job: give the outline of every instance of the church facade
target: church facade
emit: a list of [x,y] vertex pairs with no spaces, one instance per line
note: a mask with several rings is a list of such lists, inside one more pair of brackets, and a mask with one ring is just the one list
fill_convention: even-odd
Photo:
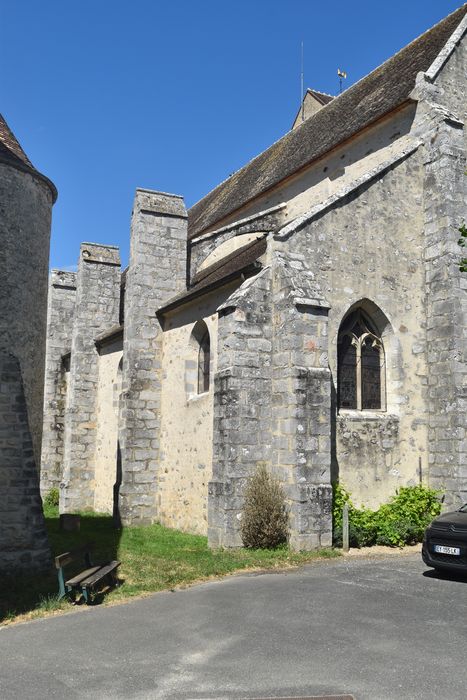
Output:
[[449,507],[467,501],[467,401],[466,358],[467,278],[459,270],[458,228],[466,216],[466,164],[467,6],[461,7],[335,99],[311,89],[291,131],[187,211],[182,197],[138,188],[133,204],[129,268],[122,271],[117,247],[82,243],[77,273],[53,270],[50,281],[41,477],[42,492],[59,485],[62,512],[86,508],[112,513],[125,524],[160,523],[187,531],[207,534],[211,546],[238,546],[243,494],[247,480],[261,463],[282,481],[290,513],[291,545],[307,550],[332,543],[332,481],[343,483],[356,503],[376,507],[402,486],[421,483],[444,490]]

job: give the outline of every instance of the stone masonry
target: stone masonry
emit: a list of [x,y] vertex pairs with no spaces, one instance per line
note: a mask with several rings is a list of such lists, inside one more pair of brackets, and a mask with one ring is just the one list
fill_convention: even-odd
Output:
[[38,485],[38,473],[35,462],[28,422],[28,417],[22,381],[20,364],[16,358],[4,351],[0,351],[0,490],[2,496],[0,500],[0,575],[23,569],[29,572],[45,569],[50,563],[50,554]]
[[213,477],[208,486],[208,539],[211,546],[241,546],[239,530],[244,487],[260,462],[270,466],[271,454],[271,336],[270,269],[265,269],[256,276],[246,281],[219,309],[218,344],[218,370],[215,377],[214,394]]
[[161,342],[162,330],[156,317],[156,310],[169,298],[183,289],[186,282],[186,258],[187,216],[182,197],[138,188],[135,198],[131,228],[130,259],[126,280],[124,322],[124,351],[121,405],[121,420],[119,436],[122,454],[122,484],[120,490],[120,515],[123,523],[151,523],[157,517],[156,496],[160,443]]
[[[403,487],[422,484],[444,490],[446,508],[467,501],[467,369],[467,281],[459,270],[458,228],[467,216],[466,138],[467,6],[463,6],[338,96],[321,105],[314,114],[226,180],[186,212],[182,197],[138,188],[132,214],[129,268],[121,276],[116,248],[83,244],[73,314],[73,279],[62,275],[51,288],[43,460],[44,493],[63,470],[61,508],[65,511],[97,505],[107,510],[117,502],[122,525],[162,523],[208,536],[210,547],[239,546],[244,489],[258,465],[264,465],[283,485],[290,516],[290,545],[307,550],[332,544],[332,481],[338,481],[350,494],[355,505],[376,508]],[[63,362],[71,338],[71,360],[65,411],[63,415]],[[120,388],[120,366],[123,387],[117,412],[106,405]],[[95,342],[100,333],[107,346],[98,359]],[[106,436],[107,452],[96,446],[96,434]]]
[[45,569],[50,562],[50,556],[41,507],[38,470],[40,460],[43,406],[46,315],[47,311],[47,285],[51,213],[57,192],[53,184],[34,168],[0,114],[0,407],[0,575],[16,569],[26,571]]
[[50,276],[48,304],[47,343],[45,380],[44,413],[41,465],[41,493],[46,494],[53,487],[59,488],[62,475],[63,447],[63,436],[65,421],[66,382],[62,356],[71,350],[72,335],[76,296],[76,273],[57,270],[53,270]]
[[120,261],[118,248],[85,242],[81,246],[77,278],[77,290],[71,348],[70,378],[65,413],[63,472],[60,497],[61,512],[73,512],[80,509],[92,508],[94,504],[94,474],[97,424],[96,409],[98,374],[97,352],[95,341],[97,335],[118,323],[120,303]]
[[273,300],[274,304],[273,367],[272,395],[273,399],[272,423],[274,454],[273,470],[284,485],[290,508],[291,544],[294,548],[308,550],[332,544],[332,525],[331,516],[332,496],[330,467],[331,455],[331,377],[328,365],[328,304],[307,265],[304,255],[289,253],[275,240],[276,249],[273,254]]
[[465,216],[465,203],[467,199],[467,185],[464,135],[462,125],[448,121],[441,123],[426,152],[424,205],[426,246],[425,263],[427,302],[427,354],[429,369],[429,478],[431,486],[446,491],[446,505],[455,507],[467,502],[467,279],[459,270],[460,249],[457,243],[459,226]]

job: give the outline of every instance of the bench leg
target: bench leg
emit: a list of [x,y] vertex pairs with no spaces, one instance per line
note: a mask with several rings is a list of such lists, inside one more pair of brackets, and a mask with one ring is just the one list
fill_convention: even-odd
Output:
[[91,598],[90,593],[85,586],[84,588],[83,586],[82,591],[83,597],[85,601],[86,604],[89,605],[91,601]]
[[114,570],[109,573],[108,577],[110,586],[118,587],[119,583],[118,579],[117,572],[118,571]]

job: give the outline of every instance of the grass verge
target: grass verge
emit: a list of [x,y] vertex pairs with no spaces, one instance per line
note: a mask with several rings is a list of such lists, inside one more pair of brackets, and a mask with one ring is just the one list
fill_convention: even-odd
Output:
[[[109,593],[102,601],[106,604],[166,589],[177,587],[247,569],[280,569],[302,565],[318,558],[340,556],[336,550],[328,549],[317,552],[293,552],[285,547],[274,550],[209,550],[206,537],[187,534],[157,525],[115,529],[110,516],[87,512],[81,514],[81,530],[77,533],[67,533],[59,530],[58,508],[45,508],[46,522],[53,554],[57,555],[91,539],[95,542],[95,560],[117,559],[123,562],[118,572],[123,585]],[[39,617],[71,609],[69,601],[57,599],[57,573],[53,570],[45,575],[3,577],[0,583],[0,623],[6,624],[12,622]]]

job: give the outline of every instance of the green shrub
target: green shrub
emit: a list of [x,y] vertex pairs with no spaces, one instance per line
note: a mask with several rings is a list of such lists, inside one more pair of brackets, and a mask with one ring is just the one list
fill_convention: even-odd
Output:
[[264,465],[259,465],[254,475],[250,478],[244,494],[244,504],[240,529],[243,545],[247,548],[261,548],[272,549],[288,541],[289,522],[284,493],[280,484],[276,478],[270,475]]
[[349,493],[340,484],[333,484],[333,539],[335,546],[342,546],[342,510],[345,502],[349,504],[349,537],[350,545],[354,547],[377,545],[401,546],[421,541],[426,527],[440,512],[439,492],[422,486],[406,487],[401,487],[393,498],[387,504],[383,504],[378,510],[374,511],[364,507],[359,509],[352,504]]
[[59,507],[59,489],[53,486],[47,494],[44,499],[43,505],[48,508],[53,507]]

